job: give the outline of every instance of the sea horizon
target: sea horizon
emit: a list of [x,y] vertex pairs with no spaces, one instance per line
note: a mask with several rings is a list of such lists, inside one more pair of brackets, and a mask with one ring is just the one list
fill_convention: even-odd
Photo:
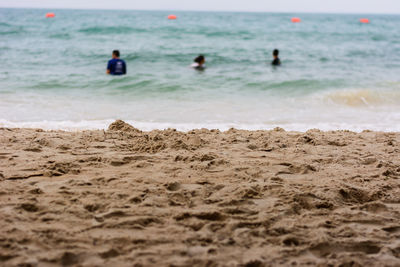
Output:
[[400,16],[400,13],[389,13],[379,12],[375,13],[367,12],[318,12],[296,11],[245,11],[213,10],[194,10],[186,9],[188,10],[170,9],[123,9],[115,8],[117,9],[103,8],[64,8],[30,7],[0,7],[0,9],[18,9],[25,10],[23,9],[32,10],[38,10],[55,11],[59,10],[61,11],[65,10],[76,11],[114,11],[129,12],[133,11],[144,12],[182,12],[205,13],[240,13],[273,14],[286,14],[290,15],[294,14],[317,15],[381,15],[396,16]]

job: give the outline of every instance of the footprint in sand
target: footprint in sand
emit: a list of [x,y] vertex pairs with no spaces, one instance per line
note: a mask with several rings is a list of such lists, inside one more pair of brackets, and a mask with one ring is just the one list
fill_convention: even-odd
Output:
[[35,212],[39,211],[39,207],[35,204],[33,203],[24,203],[20,205],[20,208],[28,212]]
[[79,256],[71,252],[64,252],[60,260],[62,266],[71,266],[77,264],[79,261]]
[[165,185],[166,189],[170,191],[177,191],[181,188],[181,184],[177,182],[171,182],[173,183],[169,183]]
[[311,252],[315,255],[319,257],[324,258],[331,254],[345,253],[352,252],[358,252],[368,254],[377,254],[380,252],[381,248],[379,245],[371,241],[363,241],[365,242],[336,244],[326,243],[321,243],[311,248]]

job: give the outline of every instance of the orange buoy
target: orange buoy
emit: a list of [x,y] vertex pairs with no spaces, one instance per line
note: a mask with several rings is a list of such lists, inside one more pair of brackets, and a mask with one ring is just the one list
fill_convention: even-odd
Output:
[[301,19],[296,17],[295,17],[290,20],[294,23],[300,23],[301,21]]
[[176,20],[177,18],[177,16],[175,15],[169,15],[168,18],[170,20]]
[[360,22],[366,24],[370,23],[370,20],[366,18],[362,18],[361,17]]
[[53,13],[47,13],[46,16],[46,18],[54,18],[55,16],[55,14]]

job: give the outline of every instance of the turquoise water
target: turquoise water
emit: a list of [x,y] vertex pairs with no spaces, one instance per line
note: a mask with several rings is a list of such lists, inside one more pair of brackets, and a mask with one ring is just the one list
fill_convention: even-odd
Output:
[[[176,12],[179,20],[171,21],[165,18],[172,12],[0,9],[0,126],[13,127],[40,127],[48,129],[83,129],[104,128],[114,119],[123,119],[144,130],[171,127],[186,130],[193,128],[218,128],[223,130],[232,127],[247,129],[268,129],[278,126],[290,130],[306,130],[311,128],[334,129],[400,131],[400,23],[400,16],[386,15],[284,14],[260,13],[232,13]],[[119,49],[128,66],[128,75],[121,77],[105,76],[106,64],[113,49]],[[206,56],[207,68],[203,73],[188,67],[200,52]],[[271,51],[279,47],[283,65],[277,69],[270,66]],[[289,20],[294,16],[302,17],[302,23],[294,24]],[[359,24],[360,17],[369,17],[371,24]],[[55,12],[55,19],[46,19],[45,14],[50,11]]]

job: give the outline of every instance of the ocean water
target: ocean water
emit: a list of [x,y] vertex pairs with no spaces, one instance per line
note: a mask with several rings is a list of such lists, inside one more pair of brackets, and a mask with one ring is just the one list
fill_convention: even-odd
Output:
[[[217,128],[223,130],[233,127],[244,129],[270,129],[278,126],[286,129],[303,131],[313,128],[325,130],[347,129],[357,131],[365,130],[400,131],[400,16],[392,15],[279,14],[267,13],[236,13],[59,10],[17,9],[0,9],[0,127],[38,127],[46,129],[102,129],[115,119],[122,119],[143,130],[170,128],[185,130],[196,128]],[[128,66],[128,75],[121,77],[105,76],[106,65],[113,49],[119,49]],[[199,53],[206,55],[207,70],[200,72],[188,67]],[[275,68],[270,65],[272,49],[280,48],[282,67]],[[302,17],[302,23],[294,24],[289,20],[294,16]],[[368,17],[372,23],[362,25],[359,21],[360,17]],[[55,12],[55,19],[45,19],[45,12]],[[174,21],[165,19],[172,12],[179,18]]]

